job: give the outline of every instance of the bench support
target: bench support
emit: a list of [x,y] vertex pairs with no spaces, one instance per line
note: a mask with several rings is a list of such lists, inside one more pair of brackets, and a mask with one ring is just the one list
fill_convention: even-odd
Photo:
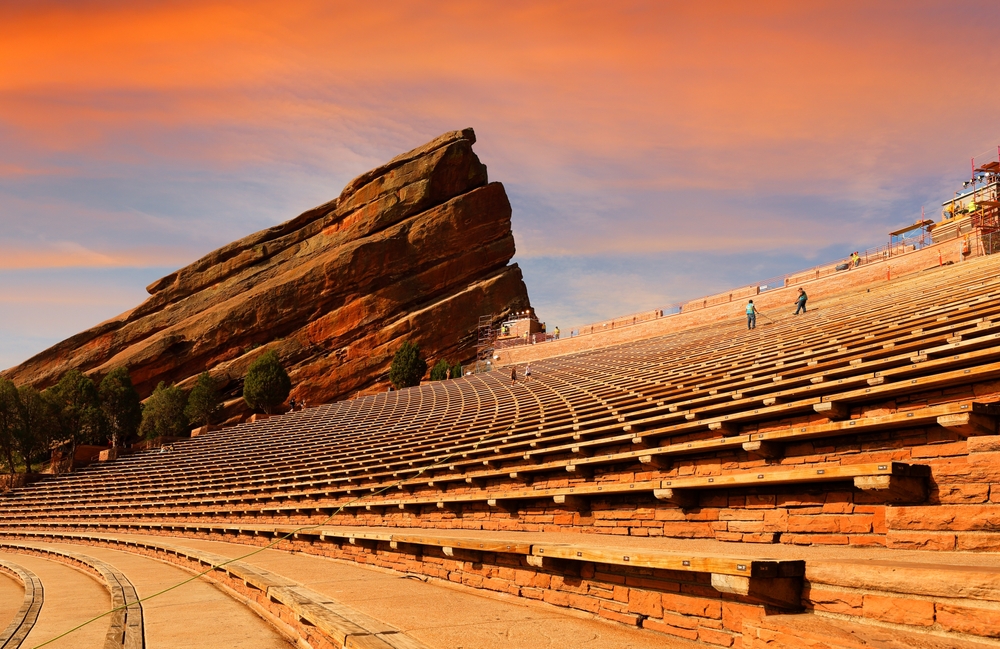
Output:
[[802,579],[795,577],[761,578],[712,573],[711,582],[714,589],[720,592],[748,598],[763,603],[769,604],[788,609],[801,609],[801,601]]
[[927,494],[926,481],[920,477],[912,477],[888,475],[877,475],[875,476],[859,476],[854,478],[854,486],[862,491],[876,492],[885,500],[889,502],[914,503],[925,502]]
[[782,445],[773,442],[763,441],[751,441],[742,443],[743,450],[749,453],[753,453],[763,458],[772,459],[782,457],[784,454]]
[[593,475],[593,471],[591,467],[572,464],[567,464],[565,467],[566,471],[576,476],[584,477],[589,480]]
[[837,421],[842,420],[849,419],[850,415],[850,409],[846,404],[838,402],[828,401],[819,403],[813,405],[814,411],[818,413],[826,416],[831,420]]
[[697,506],[698,502],[698,498],[697,494],[690,491],[680,490],[669,488],[663,489],[654,489],[653,494],[656,499],[673,504],[682,508],[692,508]]
[[666,457],[659,455],[653,455],[642,455],[638,458],[640,463],[646,468],[662,470],[668,470],[671,465],[671,461]]
[[708,424],[709,430],[721,432],[724,436],[734,436],[739,434],[739,427],[729,422],[713,422]]
[[564,508],[579,511],[588,511],[590,508],[588,499],[580,496],[572,495],[553,495],[553,501],[558,505],[562,505]]
[[514,514],[518,512],[516,501],[494,499],[490,499],[486,501],[490,508],[494,508],[509,512],[509,513]]
[[957,414],[944,415],[937,418],[937,423],[941,426],[952,430],[966,437],[992,435],[997,434],[997,425],[995,419],[986,415],[971,413],[955,413]]

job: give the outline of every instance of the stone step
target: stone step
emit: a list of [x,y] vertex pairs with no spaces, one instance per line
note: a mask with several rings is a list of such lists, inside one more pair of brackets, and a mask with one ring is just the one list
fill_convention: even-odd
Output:
[[981,642],[948,635],[936,635],[932,631],[914,632],[887,626],[883,627],[849,622],[840,619],[823,617],[812,614],[790,614],[763,617],[755,620],[745,619],[743,623],[742,649],[989,649],[997,646],[996,642]]
[[[893,629],[893,633],[905,631],[918,635],[945,638],[952,643],[941,646],[955,647],[960,640],[994,640],[988,646],[999,646],[996,640],[1000,634],[1000,566],[933,563],[933,554],[926,563],[918,563],[886,560],[830,561],[818,560],[806,562],[806,584],[801,595],[804,607],[819,614],[836,616],[839,623],[847,620],[869,626]],[[830,647],[882,647],[882,644],[846,644]],[[938,647],[928,640],[924,644],[899,646]]]

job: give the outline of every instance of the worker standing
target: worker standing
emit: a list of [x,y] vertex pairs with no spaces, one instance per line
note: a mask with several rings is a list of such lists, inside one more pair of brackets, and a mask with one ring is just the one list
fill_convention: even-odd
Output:
[[806,311],[806,304],[808,297],[803,288],[799,288],[799,294],[795,303],[796,305],[796,310],[793,315],[798,315],[800,312],[805,313]]
[[748,331],[749,330],[755,329],[756,323],[756,317],[757,313],[759,313],[751,298],[746,306],[747,324]]

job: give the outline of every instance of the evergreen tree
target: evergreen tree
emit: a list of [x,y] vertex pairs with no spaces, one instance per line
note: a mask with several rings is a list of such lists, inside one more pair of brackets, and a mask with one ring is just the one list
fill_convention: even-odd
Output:
[[65,373],[58,383],[50,389],[49,397],[57,404],[60,430],[57,437],[61,440],[69,442],[71,457],[78,444],[96,443],[103,440],[105,424],[97,388],[91,379],[76,369],[71,369]]
[[262,355],[250,365],[245,379],[243,392],[244,400],[250,408],[263,410],[267,414],[273,414],[285,401],[289,395],[291,388],[291,382],[287,373],[282,366],[276,352],[272,350]]
[[215,381],[206,371],[199,375],[196,385],[188,395],[188,404],[185,413],[191,424],[206,426],[214,421],[222,409],[222,400]]
[[404,341],[402,345],[395,355],[390,367],[389,378],[396,390],[419,385],[427,369],[427,364],[421,355],[419,346],[408,341]]
[[18,424],[15,434],[15,444],[19,455],[25,466],[25,472],[30,472],[32,460],[47,453],[52,440],[57,438],[59,431],[58,405],[49,394],[40,393],[28,384],[18,388],[19,411]]
[[107,426],[107,430],[112,447],[117,447],[131,436],[137,432],[142,420],[142,408],[139,396],[132,383],[127,369],[122,366],[111,371],[101,382],[98,390],[102,410]]
[[164,436],[181,436],[188,431],[188,423],[185,413],[187,398],[183,390],[172,384],[168,387],[161,381],[145,403],[142,412],[142,419],[139,431],[144,438],[149,439]]
[[463,376],[463,372],[464,370],[462,364],[459,362],[452,366],[452,371],[451,376],[454,380],[454,378],[459,378]]
[[436,381],[446,380],[448,377],[448,373],[451,368],[450,362],[445,359],[441,359],[433,366],[430,372],[429,380]]
[[19,421],[18,406],[18,394],[16,386],[8,379],[0,377],[0,463],[8,474],[13,475],[16,471],[16,455],[17,451],[16,436]]

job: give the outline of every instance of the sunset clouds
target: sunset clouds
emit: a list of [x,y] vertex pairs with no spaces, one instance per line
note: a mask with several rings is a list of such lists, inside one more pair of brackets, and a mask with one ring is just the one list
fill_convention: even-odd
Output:
[[[539,314],[565,328],[587,319],[653,306],[725,287],[705,284],[751,281],[746,259],[755,259],[765,276],[811,263],[819,256],[882,242],[886,231],[940,205],[964,175],[969,158],[1000,141],[996,112],[1000,58],[994,32],[1000,12],[994,3],[764,2],[760,3],[604,2],[126,2],[0,2],[0,269],[140,268],[164,273],[248,232],[285,220],[336,195],[349,178],[448,129],[476,127],[479,155],[512,196],[518,256]],[[88,325],[66,304],[67,336]],[[574,298],[583,277],[592,277],[588,299]],[[16,352],[0,351],[0,366],[21,360]],[[692,266],[711,258],[712,272],[692,273]],[[10,308],[0,294],[0,318]],[[134,305],[124,301],[104,316]]]

